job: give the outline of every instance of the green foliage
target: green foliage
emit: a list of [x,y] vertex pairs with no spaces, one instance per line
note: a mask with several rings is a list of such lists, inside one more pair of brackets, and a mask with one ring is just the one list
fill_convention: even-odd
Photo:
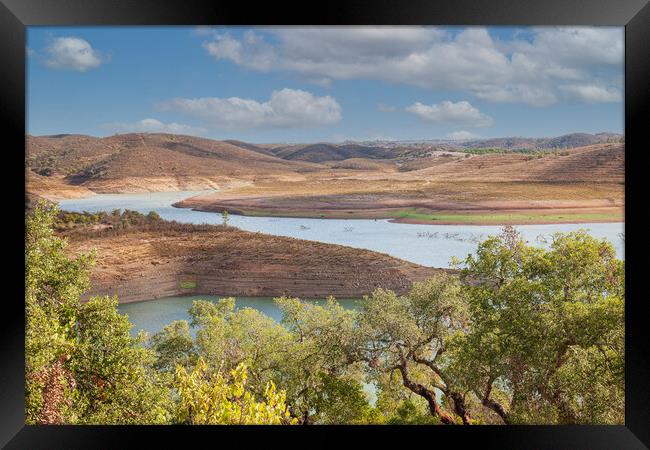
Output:
[[431,416],[422,406],[417,404],[413,399],[408,399],[403,401],[397,406],[395,415],[386,421],[386,424],[391,425],[436,425],[441,423],[439,419]]
[[222,212],[222,223],[224,226],[228,226],[228,219],[229,221],[228,211],[224,209]]
[[508,227],[501,236],[492,237],[480,244],[476,256],[468,256],[463,273],[471,309],[471,327],[468,333],[457,340],[455,376],[460,379],[494,410],[502,409],[507,414],[499,414],[506,422],[545,423],[623,423],[624,403],[624,263],[615,257],[615,251],[610,243],[593,238],[583,231],[555,235],[549,250],[526,246],[514,230]]
[[66,241],[53,234],[53,227],[58,211],[56,206],[40,203],[26,221],[26,419],[29,424],[47,423],[161,423],[165,421],[168,408],[168,391],[161,386],[160,375],[152,369],[154,353],[142,346],[142,337],[135,339],[130,336],[128,317],[118,314],[116,298],[94,298],[82,305],[80,295],[89,287],[88,272],[93,260],[92,255],[84,255],[72,260],[65,253]]
[[173,360],[189,369],[195,354],[204,359],[207,375],[235,369],[242,363],[246,365],[248,376],[248,389],[257,396],[262,396],[269,382],[275,382],[285,390],[291,415],[302,423],[337,423],[364,422],[373,414],[361,384],[362,372],[351,356],[354,336],[354,313],[343,308],[331,298],[324,306],[305,304],[296,299],[286,298],[275,299],[285,315],[282,325],[250,307],[235,311],[235,300],[231,297],[215,303],[207,301],[195,301],[189,311],[190,325],[196,329],[196,337],[190,346],[189,331],[177,323],[155,336],[151,344],[165,363],[161,367],[167,370]]
[[291,419],[285,402],[286,396],[285,391],[277,391],[274,382],[269,382],[266,386],[264,392],[264,402],[257,402],[254,395],[247,388],[248,373],[245,364],[240,364],[230,371],[231,381],[227,380],[221,371],[208,375],[205,362],[201,357],[191,374],[181,364],[176,367],[175,384],[179,397],[175,419],[177,423],[194,424],[296,424],[295,419]]
[[76,388],[73,394],[73,406],[69,420],[74,423],[101,424],[136,424],[165,423],[170,405],[168,392],[163,385],[163,377],[154,370],[155,353],[143,346],[144,336],[133,338],[129,332],[132,326],[129,322],[127,316],[119,314],[117,310],[117,299],[108,297],[95,297],[80,306],[75,323],[76,350],[67,364],[76,381]]
[[[362,365],[357,357],[358,335],[355,329],[355,313],[342,307],[331,297],[321,306],[311,303],[306,303],[294,298],[283,297],[275,299],[283,314],[282,323],[289,329],[291,346],[287,356],[283,375],[293,414],[301,419],[302,423],[312,423],[318,420],[324,420],[328,423],[342,423],[350,417],[360,418],[365,412],[365,408],[360,404],[369,402],[359,389],[359,383],[364,377]],[[323,410],[324,398],[336,398],[340,407]],[[333,389],[342,389],[346,387],[350,396],[344,397],[334,394]],[[335,383],[332,377],[338,378]]]
[[[67,376],[63,372],[62,363],[70,358],[74,348],[74,342],[69,338],[73,326],[79,295],[88,288],[89,282],[86,270],[92,263],[92,255],[85,255],[73,260],[66,257],[64,253],[66,242],[56,237],[52,230],[57,207],[40,201],[26,221],[25,254],[26,292],[26,423],[37,423],[41,421],[60,421],[64,399],[60,391],[51,395],[53,404],[45,408],[46,399],[42,395],[55,389],[45,390],[48,384],[54,387],[65,383]],[[58,364],[58,374],[48,374],[48,368]]]
[[317,424],[361,424],[373,420],[373,411],[368,402],[367,396],[363,389],[363,385],[355,379],[335,376],[324,372],[320,376],[319,388],[314,392],[313,407],[315,412],[311,418]]
[[162,331],[153,335],[150,342],[151,347],[155,349],[157,356],[154,366],[157,370],[170,373],[174,371],[177,365],[188,367],[192,365],[196,362],[196,353],[194,349],[194,345],[187,321],[175,321],[165,327]]
[[162,220],[162,219],[159,214],[155,211],[150,211],[146,216],[147,220],[152,221],[158,221]]
[[163,220],[157,212],[151,211],[145,215],[137,211],[126,209],[123,211],[119,209],[115,209],[110,214],[103,211],[92,213],[85,211],[80,213],[76,212],[64,211],[58,212],[55,227],[58,230],[65,230],[81,228],[87,228],[88,226],[99,225],[112,228],[129,228],[138,226],[159,225]]
[[456,420],[441,408],[439,392],[452,396],[459,395],[458,400],[453,406],[458,416],[465,417],[463,399],[453,379],[446,375],[447,360],[446,353],[453,338],[464,330],[467,319],[466,301],[458,278],[443,274],[439,274],[424,283],[415,283],[408,296],[399,296],[392,292],[378,289],[369,297],[364,298],[357,328],[361,343],[360,358],[365,361],[380,383],[383,375],[398,372],[404,388],[425,399],[431,415],[447,423]]

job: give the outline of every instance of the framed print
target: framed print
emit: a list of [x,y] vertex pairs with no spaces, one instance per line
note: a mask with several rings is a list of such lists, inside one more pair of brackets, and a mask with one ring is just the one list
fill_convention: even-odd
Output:
[[648,448],[648,361],[644,329],[641,238],[643,126],[648,100],[650,6],[644,1],[491,2],[331,2],[312,9],[273,3],[258,6],[211,1],[1,1],[2,100],[6,140],[8,222],[16,227],[11,250],[24,256],[25,285],[17,283],[24,268],[8,263],[5,284],[15,289],[2,331],[2,444],[9,448],[127,447],[136,438],[169,445],[195,439],[285,439],[284,432],[380,440],[388,437],[448,445],[473,443],[501,448]]

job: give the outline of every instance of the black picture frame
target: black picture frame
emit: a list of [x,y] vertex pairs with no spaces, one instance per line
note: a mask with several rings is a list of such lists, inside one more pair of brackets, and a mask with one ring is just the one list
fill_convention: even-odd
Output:
[[[647,254],[641,229],[642,203],[644,138],[650,97],[650,6],[646,0],[489,0],[400,1],[390,0],[299,3],[188,0],[0,0],[0,104],[3,150],[6,217],[2,224],[12,228],[4,236],[4,247],[13,251],[5,257],[4,286],[13,290],[3,298],[4,319],[1,328],[0,350],[2,365],[0,372],[0,445],[17,449],[58,448],[126,448],[138,445],[139,439],[146,439],[147,446],[187,445],[197,438],[206,438],[215,445],[230,445],[223,438],[275,440],[279,445],[313,445],[313,432],[332,442],[358,435],[363,438],[365,447],[392,437],[407,444],[420,439],[432,446],[454,446],[470,443],[483,447],[553,449],[633,449],[650,447],[650,369],[643,306],[647,300],[642,283],[643,257]],[[625,137],[626,141],[625,194],[625,233],[634,245],[626,247],[626,405],[624,426],[490,426],[468,427],[387,427],[380,426],[342,427],[200,427],[26,426],[24,420],[24,303],[18,299],[24,294],[23,270],[14,254],[24,255],[23,191],[24,175],[26,72],[26,26],[135,25],[205,25],[209,24],[230,25],[296,24],[313,25],[407,25],[604,25],[625,27]],[[285,433],[292,433],[293,444],[286,441]]]

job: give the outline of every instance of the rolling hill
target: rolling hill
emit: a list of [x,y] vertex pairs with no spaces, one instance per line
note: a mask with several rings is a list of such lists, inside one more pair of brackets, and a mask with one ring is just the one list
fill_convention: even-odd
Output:
[[275,148],[270,150],[277,156],[287,160],[292,160],[305,161],[317,163],[328,161],[339,161],[356,158],[379,159],[388,159],[394,156],[390,150],[379,147],[370,147],[357,144],[341,144],[317,143],[319,144],[299,145],[295,145]]
[[600,133],[596,134],[580,133],[572,133],[556,137],[542,138],[534,138],[512,137],[464,141],[457,146],[464,148],[495,148],[528,150],[537,149],[572,148],[604,143],[617,143],[622,141],[622,135],[614,133]]
[[76,135],[63,135],[38,137],[28,136],[26,165],[35,176],[31,177],[36,181],[28,185],[36,192],[48,189],[38,176],[51,180],[57,179],[61,183],[85,188],[98,192],[118,192],[148,190],[167,190],[209,188],[235,181],[251,181],[260,176],[287,176],[300,178],[300,174],[318,170],[320,166],[301,161],[289,161],[232,143],[188,136],[137,133],[100,138]]
[[453,157],[432,166],[404,174],[403,177],[415,177],[427,179],[443,179],[485,181],[523,181],[624,183],[624,146],[620,144],[598,144],[575,148],[554,154],[537,154],[507,153],[476,155],[469,157]]

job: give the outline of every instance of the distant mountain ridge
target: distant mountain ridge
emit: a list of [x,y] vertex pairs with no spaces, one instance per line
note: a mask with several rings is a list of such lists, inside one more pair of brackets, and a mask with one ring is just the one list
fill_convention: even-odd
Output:
[[623,142],[625,135],[618,133],[603,132],[594,134],[586,133],[572,133],[553,137],[531,138],[517,136],[494,138],[455,140],[442,139],[422,140],[398,140],[356,141],[345,141],[344,145],[355,144],[373,147],[379,147],[392,148],[404,146],[436,146],[442,149],[485,148],[499,148],[516,150],[537,149],[568,148],[604,143],[616,143]]
[[465,141],[458,147],[467,148],[489,148],[494,147],[508,149],[543,149],[580,147],[590,145],[605,143],[619,142],[623,139],[623,135],[614,133],[600,133],[596,134],[580,133],[572,133],[556,137],[544,138],[535,138],[511,137]]

